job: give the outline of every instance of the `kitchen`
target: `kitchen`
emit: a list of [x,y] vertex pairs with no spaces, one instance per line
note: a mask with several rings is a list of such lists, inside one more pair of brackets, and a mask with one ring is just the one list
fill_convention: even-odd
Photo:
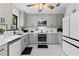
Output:
[[[79,56],[79,52],[77,51],[79,51],[78,47],[79,48],[78,42],[79,40],[78,41],[79,36],[78,38],[79,33],[78,26],[75,25],[79,25],[78,20],[79,16],[79,4],[77,3],[35,3],[37,4],[31,3],[0,3],[0,56],[29,56],[27,55],[32,56]],[[75,21],[76,19],[77,21]]]

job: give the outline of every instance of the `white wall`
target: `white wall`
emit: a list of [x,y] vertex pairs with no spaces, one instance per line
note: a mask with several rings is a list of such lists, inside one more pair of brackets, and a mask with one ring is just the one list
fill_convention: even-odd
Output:
[[65,16],[68,16],[72,14],[73,13],[75,13],[73,11],[75,10],[75,12],[78,11],[79,11],[79,3],[69,3],[66,7]]

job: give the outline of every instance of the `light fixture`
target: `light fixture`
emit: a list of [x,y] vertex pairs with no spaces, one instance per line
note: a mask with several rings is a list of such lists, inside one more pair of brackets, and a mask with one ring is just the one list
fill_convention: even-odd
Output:
[[41,12],[43,8],[44,9],[54,9],[52,8],[56,7],[60,5],[60,3],[55,4],[57,3],[35,3],[37,4],[33,4],[27,5],[27,7],[31,7],[31,6],[39,8],[39,10],[37,11]]

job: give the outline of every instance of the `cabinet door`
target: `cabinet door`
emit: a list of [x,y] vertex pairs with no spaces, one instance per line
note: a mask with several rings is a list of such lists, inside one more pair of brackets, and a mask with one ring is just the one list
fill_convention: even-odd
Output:
[[63,35],[69,36],[69,34],[70,22],[69,16],[65,17],[64,16],[62,23],[63,21]]
[[62,22],[63,16],[64,15],[60,14],[56,16],[56,25],[57,27],[61,27],[62,26]]
[[29,15],[27,15],[27,27],[30,27],[31,25],[31,16]]
[[47,42],[50,43],[59,43],[58,35],[56,34],[47,34]]
[[47,43],[52,43],[51,39],[52,41],[52,39],[50,34],[47,34]]
[[30,43],[37,43],[38,42],[37,39],[37,34],[30,34],[30,35],[29,39]]
[[12,4],[8,3],[9,4],[5,3],[2,3],[1,6],[1,17],[4,18],[5,18],[5,24],[7,24],[7,29],[10,29],[12,22],[11,18],[12,20]]
[[79,23],[79,12],[77,12],[73,14],[70,16],[70,37],[77,39],[79,39],[79,25],[78,27]]
[[20,56],[21,54],[21,40],[20,39],[15,41],[14,41],[10,43],[9,44],[9,56]]
[[33,27],[37,26],[37,15],[32,15],[31,18],[32,18],[31,21]]
[[55,43],[59,43],[59,34],[58,33],[54,33],[53,38]]
[[27,25],[28,27],[32,27],[35,26],[33,27],[37,26],[37,15],[29,14],[31,15],[27,15]]
[[0,53],[0,56],[7,56],[7,51],[6,51],[2,53]]
[[25,45],[26,43],[26,47],[29,43],[28,37],[28,33],[25,37],[26,39],[25,43],[26,41]]
[[0,56],[7,56],[7,52],[9,51],[7,51],[8,47],[7,49],[7,44],[3,44],[5,45],[0,46]]
[[21,52],[25,49],[28,43],[28,40],[26,36],[22,36],[24,37],[21,37]]

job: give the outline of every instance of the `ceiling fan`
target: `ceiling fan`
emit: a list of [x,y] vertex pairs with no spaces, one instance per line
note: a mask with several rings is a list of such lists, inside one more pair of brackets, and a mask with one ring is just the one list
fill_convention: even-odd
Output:
[[40,9],[37,11],[41,12],[43,8],[44,9],[54,9],[52,8],[56,7],[60,5],[60,3],[55,4],[54,2],[54,4],[50,3],[34,3],[36,4],[25,5],[28,7],[36,7]]

